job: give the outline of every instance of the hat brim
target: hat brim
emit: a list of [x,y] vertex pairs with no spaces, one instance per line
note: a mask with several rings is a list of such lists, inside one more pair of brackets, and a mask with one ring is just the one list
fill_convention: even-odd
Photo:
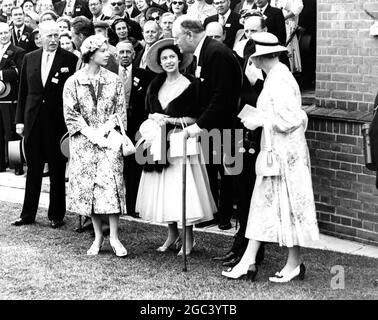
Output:
[[[158,41],[152,45],[147,54],[146,61],[148,66],[150,70],[156,73],[160,73],[164,72],[163,68],[158,64],[158,53],[160,49],[166,46],[173,45],[174,45],[174,39],[172,38],[166,38]],[[182,70],[189,66],[191,63],[193,59],[193,55],[191,54],[185,53],[184,55],[183,53],[183,58],[179,65],[179,69]]]
[[264,46],[256,44],[256,51],[255,53],[251,55],[251,57],[255,57],[269,54],[274,53],[282,52],[286,52],[289,50],[285,47],[280,45],[272,46]]
[[147,9],[145,13],[145,19],[148,20],[151,16],[151,14],[155,12],[159,12],[160,17],[163,13],[167,12],[168,11],[163,8],[158,7],[154,6],[152,6],[148,8]]
[[4,86],[4,89],[2,93],[0,93],[0,98],[3,98],[8,96],[11,90],[11,86],[9,82],[3,82]]

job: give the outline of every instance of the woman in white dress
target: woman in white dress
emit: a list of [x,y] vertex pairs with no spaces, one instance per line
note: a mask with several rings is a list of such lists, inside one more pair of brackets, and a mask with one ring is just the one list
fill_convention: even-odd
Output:
[[305,131],[307,124],[307,116],[301,107],[301,95],[297,82],[287,67],[279,62],[279,54],[288,49],[279,45],[277,37],[267,32],[254,33],[252,37],[256,44],[256,51],[251,57],[256,67],[262,69],[267,75],[263,89],[258,99],[256,114],[242,120],[245,127],[252,130],[262,126],[264,128],[261,144],[261,151],[266,145],[266,138],[270,137],[273,154],[277,164],[277,176],[260,175],[256,169],[257,177],[251,201],[249,214],[245,237],[249,239],[248,246],[240,262],[233,268],[222,272],[223,276],[235,279],[243,277],[253,281],[257,273],[257,269],[255,264],[257,252],[262,242],[272,242],[288,247],[288,256],[286,264],[281,271],[268,279],[273,282],[287,282],[297,277],[303,280],[305,271],[304,263],[300,263],[299,248],[310,241],[318,240],[319,236],[312,185],[310,159],[305,136]]
[[[179,65],[182,70],[189,65],[192,60],[192,55],[182,55],[171,37],[157,41],[150,49],[147,58],[147,65],[153,72],[158,73],[157,77],[152,81],[148,89],[146,99],[146,108],[149,113],[148,118],[169,132],[173,129],[177,132],[182,131],[181,120],[189,125],[195,122],[195,118],[200,115],[199,104],[195,102],[197,84],[192,78],[179,73]],[[177,247],[180,238],[177,224],[182,224],[182,185],[183,181],[182,170],[183,158],[179,157],[169,158],[165,163],[145,165],[140,181],[136,204],[136,210],[144,220],[168,224],[168,237],[164,244],[156,250],[164,252],[171,248]],[[193,225],[202,222],[213,219],[213,213],[217,210],[211,193],[205,165],[199,154],[188,156],[185,160],[187,164],[187,173],[186,178],[187,192],[186,215],[186,253],[190,254],[194,245],[193,234]],[[178,252],[181,256],[183,248]]]
[[[271,0],[271,6],[276,7],[282,9],[285,20],[287,38],[287,42],[293,33],[296,29],[298,25],[299,15],[303,9],[303,0]],[[290,67],[292,72],[301,72],[301,62],[299,46],[299,41],[297,35],[293,35],[291,40],[287,46],[289,59],[290,63]]]

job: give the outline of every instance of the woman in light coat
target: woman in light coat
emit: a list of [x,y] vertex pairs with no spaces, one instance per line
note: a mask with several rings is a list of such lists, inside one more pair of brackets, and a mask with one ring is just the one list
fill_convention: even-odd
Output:
[[263,127],[263,135],[261,143],[261,151],[267,147],[267,137],[271,141],[272,155],[276,162],[276,171],[272,176],[256,169],[257,176],[251,201],[245,237],[249,239],[248,246],[240,262],[233,268],[222,272],[223,276],[234,279],[247,277],[248,280],[254,280],[257,273],[256,262],[256,255],[262,242],[272,242],[288,248],[288,257],[284,267],[269,278],[270,282],[288,282],[295,278],[304,279],[305,267],[300,260],[300,246],[304,246],[310,242],[319,239],[319,232],[317,223],[311,176],[311,168],[309,154],[305,136],[305,131],[307,124],[307,114],[302,110],[300,89],[297,82],[287,67],[279,62],[279,54],[287,49],[279,44],[277,37],[267,32],[259,32],[251,35],[256,45],[256,51],[251,57],[256,67],[262,69],[267,75],[264,83],[264,87],[257,101],[257,110],[251,109],[254,115],[245,117],[242,122],[247,129],[254,130],[259,127]]
[[101,225],[101,215],[109,216],[110,234],[110,243],[117,256],[124,256],[128,253],[119,240],[118,235],[119,216],[125,212],[125,199],[123,175],[123,157],[119,145],[111,143],[107,137],[110,132],[114,133],[115,128],[119,133],[119,118],[126,127],[126,110],[123,85],[119,77],[115,74],[103,68],[107,63],[110,55],[106,38],[101,35],[89,36],[83,43],[81,48],[83,60],[87,65],[68,79],[65,85],[63,94],[65,119],[70,137],[70,168],[68,198],[68,210],[91,217],[95,233],[95,239],[87,254],[92,255],[98,255],[104,240]]

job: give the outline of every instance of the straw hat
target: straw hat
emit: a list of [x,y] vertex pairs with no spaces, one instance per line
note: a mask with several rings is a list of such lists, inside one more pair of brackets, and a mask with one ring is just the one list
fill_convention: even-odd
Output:
[[[146,57],[147,65],[150,69],[151,70],[156,73],[160,73],[164,72],[164,71],[158,62],[158,53],[161,48],[171,45],[174,45],[174,39],[172,38],[165,38],[158,41],[152,45],[147,54],[147,59]],[[179,65],[180,70],[184,69],[189,66],[193,59],[193,54],[189,54],[185,53],[187,54],[183,54],[183,58]]]
[[255,57],[269,54],[279,52],[283,52],[288,51],[287,48],[281,45],[280,44],[277,37],[274,35],[268,32],[257,32],[252,35],[252,39],[253,39],[255,43],[256,49],[255,53],[250,56]]

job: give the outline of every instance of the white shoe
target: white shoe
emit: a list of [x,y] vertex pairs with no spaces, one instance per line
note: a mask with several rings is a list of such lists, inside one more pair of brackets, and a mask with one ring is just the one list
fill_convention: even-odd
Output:
[[87,252],[87,255],[91,256],[98,255],[100,250],[101,250],[102,247],[104,242],[104,238],[101,242],[100,246],[98,246],[94,241],[91,246]]
[[112,243],[112,242],[110,239],[110,244],[113,250],[116,255],[116,256],[120,257],[124,257],[128,254],[126,248],[122,245],[120,241],[115,242],[117,243]]
[[306,269],[303,263],[302,263],[299,265],[289,273],[285,274],[282,274],[282,272],[277,272],[273,277],[269,277],[269,281],[277,283],[285,283],[297,278],[300,280],[304,280],[304,277]]

